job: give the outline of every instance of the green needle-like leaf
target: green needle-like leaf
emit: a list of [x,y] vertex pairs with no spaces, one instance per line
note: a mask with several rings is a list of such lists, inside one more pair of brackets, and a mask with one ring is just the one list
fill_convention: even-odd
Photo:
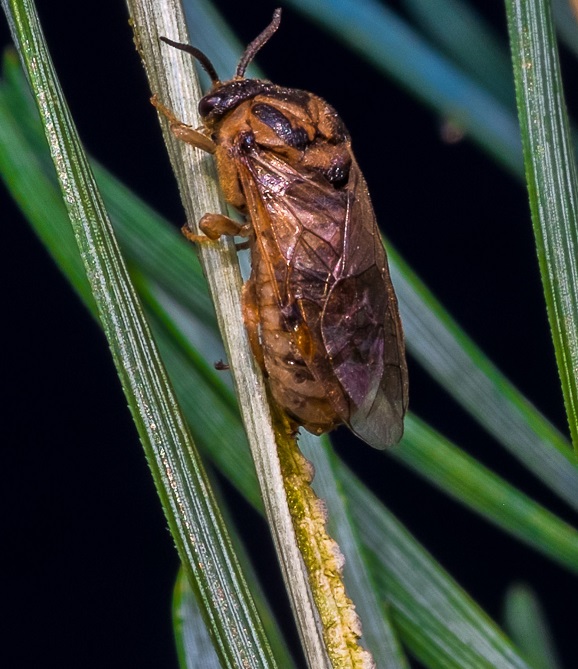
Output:
[[221,669],[221,664],[213,646],[194,595],[184,571],[179,571],[173,594],[173,624],[180,669],[195,669],[199,667],[206,669]]
[[[408,349],[444,388],[502,444],[540,479],[574,508],[578,510],[578,465],[569,443],[501,373],[458,325],[388,241],[387,246],[393,280],[399,300]],[[375,37],[372,41],[367,37],[351,47],[370,51],[383,69],[409,82],[414,81],[416,67],[429,82],[420,91],[449,86],[448,81],[457,82],[432,66],[438,61],[413,48],[415,37],[407,25],[400,31],[394,30],[401,19],[385,8],[364,0],[358,13],[350,0],[345,0],[328,12],[320,5],[301,0],[296,5],[318,20],[329,29],[339,28],[338,36],[349,43],[358,32]],[[224,23],[208,3],[201,1],[189,4],[188,14],[192,44],[203,44],[210,59],[220,63],[223,72],[233,72],[239,54],[229,42],[223,45],[218,35]],[[388,38],[402,41],[399,48],[386,49]],[[465,88],[459,94],[450,87],[468,105],[473,103]],[[436,95],[431,99],[442,106],[437,108],[443,112],[442,96]],[[519,149],[518,145],[508,159],[516,162]],[[485,109],[490,116],[484,116],[484,123],[491,126],[491,110]],[[477,114],[483,109],[475,105]],[[458,79],[464,84],[467,77]],[[405,57],[411,50],[411,58]]]
[[505,609],[505,618],[506,628],[529,660],[533,669],[560,669],[561,665],[558,659],[556,650],[554,649],[552,635],[547,624],[542,610],[536,596],[531,589],[523,585],[513,585],[506,594]]
[[207,621],[223,666],[236,667],[240,665],[254,667],[274,666],[274,662],[250,596],[242,577],[204,472],[132,286],[89,167],[61,92],[32,2],[2,0],[37,102],[65,202],[101,321],[178,549]]
[[377,669],[408,669],[409,663],[402,649],[396,630],[392,624],[390,612],[382,603],[377,595],[375,585],[370,579],[359,535],[351,519],[347,504],[344,500],[344,492],[329,463],[332,457],[332,449],[329,439],[325,436],[318,438],[304,433],[300,439],[300,447],[304,455],[314,463],[315,469],[314,489],[327,506],[329,515],[328,528],[332,537],[337,541],[347,560],[344,572],[344,578],[349,596],[353,599],[360,615],[363,627],[363,641],[375,658]]
[[[177,324],[162,312],[162,304],[171,305],[176,296],[167,302],[162,295],[153,299],[149,280],[142,277],[136,281],[146,301],[161,320],[155,330],[163,352],[163,357],[170,370],[172,379],[199,444],[205,447],[220,468],[254,505],[260,506],[253,470],[246,451],[240,446],[244,439],[232,398],[223,387],[222,381],[206,362],[196,354],[183,336],[175,330]],[[456,481],[472,486],[471,492],[456,490],[458,497],[475,499],[475,493],[490,496],[487,501],[483,497],[473,504],[479,512],[490,514],[492,507],[500,512],[494,521],[504,527],[520,523],[526,527],[529,539],[534,535],[547,542],[557,537],[556,533],[545,534],[537,531],[541,524],[547,521],[547,515],[542,519],[539,510],[520,519],[517,514],[518,503],[495,506],[489,499],[501,497],[500,481],[493,478],[490,484],[482,478],[475,479],[479,464],[470,462],[471,470],[466,477],[456,465]],[[453,451],[438,451],[436,442],[429,444],[430,434],[426,433],[421,447],[431,452],[420,467],[421,458],[413,457],[411,465],[420,468],[421,473],[439,481],[441,486],[446,487],[446,483],[438,478],[441,464],[452,470]],[[124,211],[133,213],[139,224],[146,227],[137,234],[156,239],[158,221],[132,196],[132,204],[123,206]],[[172,245],[155,260],[154,255],[160,252],[155,244],[142,249],[151,256],[147,261],[147,266],[160,267],[165,253],[178,259],[181,240],[174,235]],[[115,208],[118,198],[112,198],[111,205],[114,218],[122,229],[122,237],[127,241],[127,252],[131,249],[134,222]],[[17,192],[22,192],[23,202],[27,201],[29,191],[42,181],[32,171],[14,175]],[[11,115],[11,123],[0,127],[0,133],[5,128],[7,136],[11,134],[14,118],[23,118],[26,114],[26,106],[21,101],[18,111]],[[53,232],[61,225],[59,216],[49,222],[41,217],[35,221],[41,231],[44,226]],[[119,188],[114,179],[102,173],[103,192],[110,193]],[[554,553],[574,539],[573,531],[567,535],[561,535],[562,545],[550,547]],[[424,629],[443,627],[443,611],[437,622],[424,624]],[[24,142],[12,148],[16,153],[31,151]],[[0,89],[0,114],[4,113],[7,104],[2,104],[4,90]],[[437,620],[438,614],[433,603],[429,614]],[[194,271],[194,263],[184,266],[183,272]],[[202,392],[198,391],[210,378],[214,380]],[[315,467],[321,472],[318,453],[315,457]],[[414,440],[411,436],[407,446],[412,453]],[[411,599],[414,595],[408,594],[409,599],[404,606],[413,607]],[[419,585],[409,587],[410,592],[419,591]],[[407,557],[403,554],[396,559],[407,561]],[[363,609],[363,598],[358,601],[358,606]],[[443,660],[430,666],[443,666]],[[209,416],[206,406],[214,408]],[[331,516],[338,517],[338,513],[332,509]],[[412,574],[408,571],[406,576],[411,582]],[[188,331],[189,325],[183,322],[182,326]],[[330,494],[324,492],[328,500],[332,499]],[[403,639],[411,647],[413,642]],[[413,433],[408,425],[408,435]]]
[[403,5],[424,31],[477,80],[501,102],[513,110],[515,102],[509,54],[505,40],[500,40],[491,28],[468,2],[463,0],[436,0],[435,5],[428,0],[403,0]]
[[406,432],[402,444],[391,451],[392,455],[414,469],[444,492],[454,497],[507,531],[578,574],[578,531],[565,523],[483,466],[414,416],[410,416],[406,422]]
[[519,134],[515,117],[511,110],[434,48],[416,31],[388,6],[375,0],[290,0],[290,4],[319,23],[385,73],[396,80],[426,104],[467,131],[475,141],[514,174],[521,174],[522,170]]
[[389,251],[393,279],[400,301],[400,307],[409,350],[420,363],[485,429],[538,477],[574,508],[578,510],[578,464],[569,443],[560,433],[504,376],[457,324],[390,244]]
[[507,0],[507,11],[527,181],[540,269],[571,436],[575,449],[578,454],[578,182],[568,123],[550,3],[544,0]]
[[[436,669],[471,667],[527,667],[511,643],[393,517],[334,457],[331,450],[321,452],[316,444],[309,453],[318,473],[318,493],[327,500],[330,517],[339,525],[340,543],[347,556],[345,576],[365,624],[368,644],[383,650],[377,666],[405,666],[395,638],[426,666]],[[188,334],[194,329],[211,351],[219,350],[214,338],[216,322],[194,252],[163,221],[99,167],[95,168],[137,288],[151,316],[151,324],[178,396],[199,447],[205,450],[228,479],[259,509],[261,503],[236,405],[229,388],[207,362],[221,356],[193,348]],[[481,423],[522,459],[570,503],[578,505],[575,464],[565,439],[514,389],[471,342],[396,254],[392,253],[394,280],[402,305],[404,324],[412,352]],[[577,569],[576,531],[519,492],[410,415],[405,442],[395,454],[435,484],[499,526],[570,569]],[[18,201],[34,221],[34,225],[85,302],[95,308],[73,238],[61,224],[62,204],[54,194],[53,177],[46,169],[46,163],[14,66],[0,89],[0,169]],[[220,43],[221,28],[213,35],[200,18],[191,24],[205,42],[196,37],[190,41],[208,52],[220,73],[231,73],[234,59],[229,47]],[[347,1],[333,5],[332,22],[347,16],[335,5],[356,9]],[[342,32],[348,40],[355,34],[356,18]],[[435,98],[436,69],[430,67],[431,98]],[[507,163],[516,165],[514,142]],[[410,39],[412,34],[402,30],[397,36]],[[369,38],[356,41],[365,48]],[[394,55],[403,62],[403,51]],[[47,222],[47,203],[52,203]]]
[[402,639],[426,666],[441,669],[462,669],[466,667],[497,667],[501,669],[528,668],[511,644],[495,625],[448,576],[444,571],[376,499],[364,487],[356,478],[336,461],[334,466],[347,497],[352,520],[358,531],[367,552],[367,564],[380,596],[391,605],[392,614]]

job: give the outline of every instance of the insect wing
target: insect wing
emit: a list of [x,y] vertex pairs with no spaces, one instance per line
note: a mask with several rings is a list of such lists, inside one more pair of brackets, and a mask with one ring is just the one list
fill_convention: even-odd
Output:
[[304,173],[270,151],[258,151],[240,158],[238,174],[243,187],[260,251],[260,262],[267,266],[270,282],[276,293],[276,298],[284,329],[295,333],[293,344],[312,376],[325,386],[328,401],[342,421],[349,422],[350,403],[334,373],[321,334],[321,317],[327,298],[335,281],[335,272],[340,260],[343,230],[348,204],[348,194],[337,190],[316,172]]
[[395,294],[390,280],[386,257],[365,181],[355,160],[351,167],[348,185],[349,199],[343,234],[341,260],[336,273],[336,280],[327,299],[322,318],[322,334],[327,352],[332,361],[334,372],[353,404],[348,422],[352,430],[365,441],[376,448],[384,448],[399,441],[403,433],[403,420],[408,401],[408,384],[403,335]]
[[296,300],[310,302],[322,307],[334,279],[334,271],[339,262],[342,243],[342,225],[347,209],[347,196],[339,193],[315,174],[307,175],[276,156],[271,152],[263,151],[245,159],[246,175],[240,174],[251,212],[263,212],[251,219],[259,240],[270,246],[265,249],[279,292],[278,296],[280,308],[286,308]]
[[407,405],[407,375],[402,330],[397,309],[397,302],[389,276],[386,257],[365,182],[356,162],[352,162],[348,184],[339,190],[314,174],[306,175],[268,150],[242,156],[239,174],[259,243],[264,245],[263,256],[276,289],[278,304],[284,315],[287,329],[297,329],[301,321],[307,325],[312,338],[301,352],[312,374],[328,386],[328,398],[341,418],[358,436],[371,445],[381,449],[398,441],[403,433],[403,419]]

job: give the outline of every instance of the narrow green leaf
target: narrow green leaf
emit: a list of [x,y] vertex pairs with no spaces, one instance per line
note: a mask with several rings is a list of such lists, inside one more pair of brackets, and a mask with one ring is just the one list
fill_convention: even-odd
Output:
[[[95,313],[96,308],[72,229],[69,223],[60,190],[55,186],[56,180],[44,134],[35,109],[31,110],[29,97],[25,96],[23,88],[26,84],[22,70],[18,61],[16,52],[8,50],[4,62],[0,112],[0,164],[3,181],[29,221],[45,221],[66,219],[67,225],[39,225],[34,228],[44,244],[49,248],[57,264],[62,268],[67,268],[66,273],[71,284],[85,303],[89,304]],[[50,174],[45,168],[50,163]],[[26,131],[32,126],[32,134]],[[27,175],[34,174],[34,179]]]
[[453,581],[435,561],[347,469],[336,460],[331,461],[346,494],[352,521],[357,528],[366,550],[366,560],[379,595],[390,604],[393,617],[402,640],[422,662],[433,669],[461,669],[468,667],[511,669],[528,668],[511,643],[499,629]]
[[317,494],[326,504],[328,511],[328,529],[331,536],[336,540],[346,559],[344,578],[348,594],[354,601],[363,626],[362,644],[370,650],[375,660],[377,669],[408,669],[409,665],[391,621],[389,613],[376,596],[375,586],[369,577],[357,532],[347,511],[347,503],[344,499],[344,494],[329,464],[332,448],[328,437],[317,438],[307,432],[300,436],[299,443],[301,451],[315,465],[315,475],[313,486]]
[[462,0],[436,0],[435,4],[427,0],[403,0],[403,5],[418,24],[440,47],[502,103],[513,111],[515,107],[515,101],[509,53],[505,41],[501,39],[469,2]]
[[434,48],[416,31],[391,9],[376,0],[290,0],[289,4],[313,19],[400,84],[427,105],[466,130],[475,142],[513,173],[519,176],[522,172],[522,165],[518,125],[513,113]]
[[[188,666],[205,669],[206,665],[202,656],[218,659],[212,647],[212,643],[198,605],[182,566],[178,573],[173,594],[173,627],[180,664],[184,666],[185,659]],[[242,540],[232,535],[234,549],[251,589],[258,610],[278,665],[284,669],[296,669],[282,632],[287,630],[287,625],[281,626],[274,616],[263,591],[261,585],[247,554]],[[217,484],[215,492],[228,527],[232,527],[234,523],[227,511],[226,504]],[[259,489],[253,476],[255,491]],[[207,649],[207,643],[211,644],[211,650]]]
[[536,596],[530,588],[524,585],[519,584],[511,586],[506,594],[505,607],[505,623],[506,628],[528,659],[533,669],[560,669],[561,665],[554,647],[552,635],[545,619],[544,614]]
[[270,667],[274,662],[249,593],[243,580],[206,477],[178,406],[130,281],[87,161],[79,141],[56,77],[33,4],[30,0],[2,0],[42,118],[64,199],[105,333],[140,436],[179,552],[202,607],[205,620],[209,621],[215,645],[223,666]]
[[556,23],[556,27],[561,39],[567,47],[573,51],[574,55],[578,57],[578,22],[576,4],[574,0],[552,0],[552,9],[554,17]]
[[452,496],[506,531],[572,571],[578,574],[578,531],[561,520],[482,465],[411,414],[407,419],[404,439],[400,446],[391,450],[390,454],[415,470],[445,493]]
[[175,585],[173,596],[173,625],[180,669],[196,669],[201,666],[205,669],[221,669],[221,664],[212,643],[193,592],[184,571],[180,569]]
[[[421,365],[501,443],[539,478],[569,504],[578,510],[578,465],[569,443],[497,369],[444,309],[388,241],[387,245],[393,281],[398,295],[408,348]],[[211,60],[218,58],[225,72],[233,72],[238,54],[230,44],[220,42],[218,35],[224,23],[207,2],[201,0],[189,7],[191,41],[195,44],[203,43]],[[349,0],[345,0],[336,11],[317,11],[317,6],[309,9],[321,24],[331,29],[335,22],[344,29],[337,36],[346,40],[350,30],[365,28],[368,21],[399,20],[383,8],[366,3],[359,17]],[[382,67],[389,71],[389,60],[397,61],[390,67],[406,76],[406,68],[415,67],[414,57],[404,58],[413,42],[405,29],[395,39],[409,40],[403,49],[387,50],[383,44],[374,55],[383,59]],[[444,80],[426,67],[427,76],[431,76],[430,86],[445,86]],[[392,27],[380,24],[379,36],[372,33],[375,40],[385,39]],[[306,0],[300,0],[300,8],[308,6]],[[353,16],[350,23],[346,20],[350,12]],[[363,48],[371,48],[364,39]]]
[[539,263],[572,441],[578,454],[578,182],[569,129],[550,5],[546,0],[506,0],[507,11],[527,181]]
[[[374,582],[378,583],[377,593],[382,597],[387,596],[388,588],[382,581],[389,576],[378,577],[384,567],[381,561],[381,546],[379,542],[387,538],[389,557],[398,560],[400,564],[407,563],[408,567],[401,577],[394,574],[389,587],[396,591],[397,602],[391,605],[397,620],[402,620],[403,639],[413,651],[422,658],[431,658],[430,666],[524,666],[519,664],[513,664],[510,656],[513,652],[504,650],[501,643],[497,643],[498,652],[495,648],[495,630],[487,637],[485,642],[488,647],[487,660],[483,660],[484,654],[478,650],[483,644],[471,629],[466,633],[459,625],[464,625],[466,630],[471,623],[459,623],[462,613],[458,608],[447,619],[447,624],[444,617],[448,611],[447,607],[441,606],[438,615],[437,606],[441,596],[439,592],[441,586],[434,580],[431,587],[424,587],[419,573],[412,572],[422,566],[412,558],[411,542],[402,534],[402,540],[398,540],[396,533],[392,531],[390,540],[390,534],[382,534],[380,539],[375,538],[370,556],[375,571],[371,575]],[[455,640],[453,635],[446,648],[443,641],[443,625],[455,626],[460,631],[459,638],[464,640],[466,649],[470,635],[478,639],[475,653],[469,655],[458,646],[456,654]],[[175,378],[186,377],[190,370],[184,366],[181,357],[175,365]],[[415,609],[424,617],[404,622],[405,611]],[[360,522],[358,531],[371,534],[372,528]],[[225,443],[233,453],[238,449],[238,443],[233,440],[231,444]],[[430,642],[430,636],[433,643],[431,652],[422,649],[422,645]],[[239,486],[245,488],[245,482],[234,479]],[[370,515],[367,523],[371,523],[378,517]],[[462,665],[454,664],[462,658],[466,663]],[[357,514],[364,514],[364,509],[360,508]],[[484,639],[484,630],[478,633]],[[425,616],[428,611],[432,619]],[[446,593],[446,599],[452,597]],[[468,613],[463,618],[468,619]],[[505,655],[506,661],[502,661]]]
[[[240,298],[242,283],[235,246],[230,238],[219,242],[198,245],[198,251],[214,305],[244,423],[279,561],[308,662],[316,668],[330,667],[319,616],[316,611],[305,565],[298,547],[282,476],[265,384],[262,373],[252,352],[243,318]],[[129,0],[129,9],[139,49],[153,94],[183,122],[196,127],[200,124],[198,103],[202,95],[191,56],[160,41],[160,37],[169,35],[181,42],[187,39],[181,4],[178,0]],[[204,213],[226,211],[216,184],[215,166],[210,156],[176,139],[171,132],[166,118],[160,114],[162,129],[188,222],[196,224]]]
[[[432,585],[432,591],[436,596],[431,599],[431,606],[427,603],[430,596],[430,587],[424,589],[420,573],[409,568],[404,573],[404,589],[395,603],[384,592],[382,584],[375,588],[375,592],[383,603],[395,613],[396,606],[401,610],[417,608],[425,615],[426,610],[431,618],[425,617],[423,625],[423,636],[414,640],[412,631],[404,633],[404,641],[412,652],[418,654],[421,643],[427,643],[429,636],[435,633],[433,640],[437,646],[442,646],[442,650],[437,650],[440,659],[429,665],[433,667],[445,667],[444,662],[448,662],[447,666],[456,666],[451,664],[453,655],[456,649],[450,645],[445,656],[443,649],[443,629],[445,624],[454,624],[454,617],[449,617],[447,623],[445,617],[447,611],[442,608],[438,614],[436,585]],[[200,437],[205,430],[201,421],[206,418],[206,412],[201,404],[195,400],[195,391],[204,388],[200,396],[206,395],[208,403],[220,401],[216,393],[212,394],[212,386],[202,387],[201,383],[205,375],[199,376],[187,355],[188,347],[183,348],[179,345],[164,346],[165,336],[172,328],[164,325],[157,330],[160,342],[163,343],[163,356],[182,399],[189,402],[184,406],[190,423],[194,428],[200,424]],[[212,458],[217,451],[221,457],[219,464],[233,462],[237,463],[227,471],[231,481],[254,503],[258,496],[253,482],[244,475],[250,465],[247,451],[241,447],[242,431],[228,433],[219,441],[219,449],[212,449]],[[421,551],[417,545],[406,539],[398,543],[394,532],[387,540],[391,553],[389,558],[411,566],[413,550]],[[348,498],[350,484],[345,479],[340,485]],[[359,533],[364,525],[353,518],[354,525]],[[372,572],[371,577],[373,583],[378,583],[376,572]],[[215,416],[225,409],[216,404]],[[379,570],[385,567],[381,564],[373,568]],[[495,655],[493,650],[489,658],[494,659]],[[316,456],[316,467],[321,467]],[[333,509],[332,515],[340,516]],[[58,221],[51,221],[51,225],[56,225]],[[478,655],[479,666],[483,665]],[[246,465],[238,466],[244,460]],[[490,636],[497,634],[494,629]],[[154,244],[150,251],[154,254]],[[238,424],[233,429],[239,431]],[[37,224],[47,223],[41,220]],[[461,592],[454,583],[454,588]],[[210,434],[209,439],[215,441]],[[462,655],[458,652],[458,660]],[[351,564],[357,564],[354,559]],[[512,666],[511,663],[503,666]],[[359,513],[364,513],[360,508]],[[365,544],[367,539],[363,537]]]
[[[447,375],[447,388],[457,388],[457,399],[462,399],[471,411],[481,412],[482,418],[495,434],[522,446],[521,452],[535,459],[534,468],[548,470],[557,455],[550,445],[557,442],[571,457],[571,451],[566,443],[526,400],[516,393],[477,349],[470,353],[472,360],[462,373],[460,358],[471,344],[420,283],[415,296],[406,286],[409,269],[402,264],[403,274],[395,275],[396,285],[401,298],[405,326],[412,351],[426,365],[434,365]],[[254,486],[254,470],[241,445],[245,443],[245,436],[239,425],[236,403],[208,362],[221,357],[203,353],[200,357],[181,333],[198,331],[196,321],[189,311],[191,301],[183,302],[181,286],[172,294],[159,293],[156,282],[139,274],[138,285],[144,300],[158,319],[157,337],[162,346],[163,359],[170,369],[172,379],[197,441],[209,450],[219,469],[232,479],[255,506],[259,506],[260,498]],[[498,487],[484,485],[486,471],[474,461],[466,479],[471,487],[462,489],[458,470],[464,466],[460,452],[451,449],[444,454],[443,466],[458,472],[455,486],[441,479],[439,451],[430,445],[426,434],[420,454],[411,456],[411,466],[417,468],[430,480],[435,478],[444,490],[467,502],[480,513],[487,513],[491,497],[506,494]],[[101,181],[128,255],[133,246],[139,247],[138,239],[162,237],[159,222],[137,198],[130,197],[132,204],[117,209],[123,189],[113,178],[103,173]],[[567,559],[573,559],[567,547],[573,543],[573,530],[563,532],[556,544],[557,531],[550,535],[539,530],[547,518],[529,513],[522,524],[515,505],[505,505],[500,511],[506,514],[499,522],[502,527],[524,533],[539,550],[555,554],[561,547]],[[143,247],[142,252],[148,256],[145,266],[162,269],[169,257],[187,277],[201,271],[197,264],[188,262],[195,254],[189,253],[180,260],[181,240],[169,234],[170,244],[163,251],[155,244]],[[43,182],[41,167],[37,173],[31,168],[14,175],[16,189],[25,204]],[[41,217],[32,221],[41,236],[53,235],[48,245],[53,253],[60,250],[59,218],[45,219]],[[560,454],[560,465],[552,470],[553,479],[575,495],[578,483],[573,483],[574,467]],[[17,127],[12,122],[0,125],[0,135],[15,136]],[[16,157],[32,150],[25,141],[12,147]],[[197,389],[208,380],[213,390],[197,397]],[[0,86],[0,119],[5,111],[4,88]],[[26,106],[20,105],[12,116],[25,118]],[[214,329],[203,337],[203,342],[213,341]],[[225,441],[225,447],[211,448],[211,444]],[[394,272],[401,261],[394,253]],[[12,155],[8,153],[4,167],[12,163]],[[409,444],[407,460],[415,447]],[[490,497],[484,501],[477,490]],[[201,321],[205,309],[200,302]],[[451,342],[444,353],[445,339]],[[432,322],[426,314],[433,309]],[[120,194],[108,200],[108,194]],[[49,190],[42,197],[51,198]],[[479,480],[474,474],[481,471]]]
[[489,432],[538,477],[569,504],[578,510],[578,466],[570,445],[558,431],[545,418],[502,374],[456,323],[394,249],[388,244],[392,277],[400,302],[400,306],[408,348],[424,368]]
[[[406,422],[406,434],[401,445],[387,452],[417,471],[447,494],[451,495],[497,525],[555,561],[574,571],[578,571],[578,534],[576,530],[536,503],[445,439],[410,413]],[[210,434],[211,426],[206,424],[203,407],[187,399],[191,394],[190,390],[201,382],[196,368],[205,364],[181,337],[181,342],[171,354],[180,357],[173,369],[182,371],[173,375],[178,388],[181,381],[186,384],[181,395],[184,406],[194,412],[190,419],[191,424],[200,426],[200,440],[206,430]],[[217,458],[220,468],[234,475],[233,481],[240,479],[237,472],[246,470],[239,461],[238,449],[218,449],[212,457]],[[206,397],[207,405],[221,406],[224,395],[222,386],[218,381],[210,381],[216,374],[207,368],[206,379],[212,386],[211,395]],[[318,450],[310,445],[311,437],[305,434],[299,441],[310,455]],[[338,542],[344,547],[350,539],[345,534]],[[336,493],[328,486],[324,492],[324,499],[328,492]],[[229,416],[228,410],[224,407],[218,410]],[[216,429],[231,431],[219,424]],[[341,523],[337,522],[337,535],[341,530]],[[226,441],[238,443],[232,436]]]

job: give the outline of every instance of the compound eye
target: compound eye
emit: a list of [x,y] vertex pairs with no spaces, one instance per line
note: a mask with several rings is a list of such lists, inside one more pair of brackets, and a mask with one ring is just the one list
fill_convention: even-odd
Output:
[[199,103],[198,108],[200,116],[203,118],[207,117],[219,104],[221,101],[221,97],[214,95],[209,95],[202,98]]

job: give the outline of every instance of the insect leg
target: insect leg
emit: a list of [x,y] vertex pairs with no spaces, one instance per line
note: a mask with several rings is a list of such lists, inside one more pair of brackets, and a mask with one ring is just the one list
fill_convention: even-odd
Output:
[[186,238],[195,243],[199,242],[204,243],[210,241],[217,241],[222,235],[231,236],[238,236],[247,237],[250,233],[250,226],[246,224],[242,224],[222,214],[212,213],[207,213],[200,219],[199,226],[204,235],[200,235],[193,233],[186,225],[182,228],[182,232]]
[[176,138],[197,148],[210,153],[214,153],[216,149],[214,142],[208,137],[201,132],[180,121],[171,110],[161,103],[155,95],[151,99],[151,104],[163,115],[167,118],[172,133]]

